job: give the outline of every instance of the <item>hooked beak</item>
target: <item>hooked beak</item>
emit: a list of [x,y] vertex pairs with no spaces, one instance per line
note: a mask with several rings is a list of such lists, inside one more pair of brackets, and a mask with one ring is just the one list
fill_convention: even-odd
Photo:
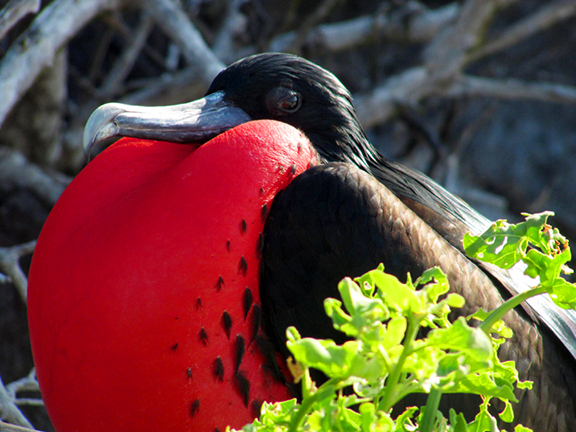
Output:
[[85,127],[83,139],[83,146],[85,155],[89,160],[91,152],[96,145],[111,138],[122,137],[127,137],[183,143],[203,143],[225,131],[253,119],[246,112],[224,100],[224,92],[218,91],[196,101],[172,106],[150,107],[138,106],[115,103],[109,103],[101,106],[92,113]]

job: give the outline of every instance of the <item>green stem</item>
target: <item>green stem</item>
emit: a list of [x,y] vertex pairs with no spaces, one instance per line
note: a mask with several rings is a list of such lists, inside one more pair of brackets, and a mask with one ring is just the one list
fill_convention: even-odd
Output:
[[288,428],[288,432],[297,432],[298,428],[302,422],[305,416],[310,410],[313,404],[318,401],[330,396],[333,395],[337,388],[338,383],[342,380],[339,378],[332,378],[322,385],[318,391],[309,397],[303,399],[301,404],[298,410],[294,416]]
[[480,327],[484,332],[488,334],[491,330],[494,324],[499,320],[509,311],[527,299],[547,292],[545,288],[540,286],[540,287],[535,288],[516,295],[512,297],[502,304],[488,315],[488,316],[483,322]]
[[402,351],[395,366],[388,377],[384,393],[377,407],[387,413],[395,403],[397,394],[397,389],[405,360],[412,352],[412,348],[413,342],[419,329],[419,325],[414,324],[413,317],[407,319],[409,319],[408,329],[404,341],[404,346]]
[[312,388],[312,381],[309,370],[307,367],[304,372],[304,374],[302,378],[302,398],[303,400],[309,397],[310,396],[310,392]]
[[432,389],[428,396],[426,405],[424,409],[424,414],[420,426],[420,432],[431,432],[434,425],[434,422],[441,398],[442,394],[442,391],[438,389]]

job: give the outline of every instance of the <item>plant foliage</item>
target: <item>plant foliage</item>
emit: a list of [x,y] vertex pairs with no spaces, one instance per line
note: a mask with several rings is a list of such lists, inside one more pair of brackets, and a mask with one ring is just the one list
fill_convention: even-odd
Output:
[[[513,422],[514,388],[530,388],[532,383],[519,381],[514,361],[501,362],[497,356],[498,347],[512,334],[500,318],[519,301],[509,301],[490,314],[479,310],[473,317],[484,321],[480,327],[471,327],[463,316],[452,323],[447,319],[451,309],[462,307],[465,300],[459,295],[450,292],[446,275],[438,268],[429,269],[413,282],[409,274],[405,284],[385,272],[383,265],[355,279],[344,278],[337,287],[342,300],[330,298],[325,300],[325,309],[336,329],[346,334],[350,340],[339,346],[333,340],[303,339],[294,327],[287,328],[288,346],[295,360],[289,359],[289,366],[296,381],[302,383],[302,400],[299,404],[296,399],[272,404],[264,403],[260,418],[242,429],[246,432],[346,431],[381,432],[467,432],[498,431],[496,418],[487,410],[493,397],[504,401],[505,409],[499,415],[504,422]],[[469,255],[508,269],[520,261],[526,264],[525,274],[535,278],[535,287],[527,293],[521,293],[522,299],[547,292],[559,307],[572,308],[576,305],[576,287],[562,279],[561,274],[571,272],[565,265],[570,259],[569,243],[558,231],[546,224],[551,212],[527,216],[525,222],[514,225],[499,220],[480,236],[465,235],[464,246]],[[483,401],[474,420],[468,423],[462,414],[451,410],[447,419],[437,409],[442,393],[463,393],[481,395]],[[422,407],[410,407],[393,419],[392,407],[411,393],[428,393],[427,404]],[[322,371],[329,379],[318,388],[310,375],[310,367]],[[531,430],[519,425],[513,431],[524,432]]]

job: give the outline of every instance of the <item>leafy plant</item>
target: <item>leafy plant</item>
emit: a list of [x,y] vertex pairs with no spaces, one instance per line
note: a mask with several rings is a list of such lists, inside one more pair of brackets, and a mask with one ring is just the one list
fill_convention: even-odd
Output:
[[565,264],[571,260],[571,252],[566,238],[559,233],[558,229],[551,227],[547,222],[548,217],[553,216],[554,212],[549,211],[531,215],[524,214],[526,222],[515,224],[509,224],[504,220],[499,220],[493,223],[489,229],[479,236],[465,234],[463,243],[466,253],[470,256],[506,269],[510,268],[521,261],[525,264],[524,274],[534,278],[539,278],[534,288],[511,298],[500,307],[494,311],[490,320],[486,320],[483,325],[487,330],[491,325],[491,321],[499,319],[509,310],[528,298],[539,294],[548,293],[556,305],[564,309],[576,309],[576,296],[575,285],[568,282],[560,276],[574,272]]
[[[530,296],[548,292],[558,306],[566,308],[576,306],[576,287],[559,276],[570,271],[565,264],[571,258],[567,240],[546,223],[550,212],[526,216],[526,222],[511,226],[504,221],[497,221],[483,234],[477,237],[466,235],[463,246],[470,255],[508,269],[521,260],[527,265],[525,274],[541,278],[533,289],[512,298],[490,314],[480,311],[472,316],[484,321],[479,328],[471,327],[462,316],[452,323],[447,319],[452,308],[464,306],[464,298],[450,292],[446,275],[438,268],[429,269],[413,282],[409,274],[406,285],[384,271],[383,265],[355,279],[344,278],[338,287],[342,301],[330,298],[325,300],[325,310],[337,328],[351,339],[340,346],[329,340],[302,338],[296,329],[291,327],[287,330],[288,346],[296,361],[289,360],[289,366],[297,382],[302,381],[302,403],[295,400],[263,405],[261,417],[242,429],[247,432],[282,431],[418,431],[422,432],[441,431],[467,432],[497,431],[496,420],[488,410],[491,399],[495,397],[505,402],[505,408],[499,417],[508,423],[514,419],[511,402],[515,402],[514,387],[530,388],[532,383],[520,381],[513,361],[501,362],[497,356],[497,349],[512,333],[500,319],[506,312]],[[437,410],[442,393],[470,393],[480,395],[483,401],[474,420],[468,424],[463,415],[451,410],[447,419]],[[425,407],[410,407],[394,419],[391,414],[392,406],[411,393],[429,393]],[[322,371],[329,379],[318,388],[310,376],[310,367]],[[525,432],[531,429],[516,425],[515,432]],[[417,338],[422,328],[429,329],[425,337]],[[352,395],[342,390],[348,387],[353,387]]]

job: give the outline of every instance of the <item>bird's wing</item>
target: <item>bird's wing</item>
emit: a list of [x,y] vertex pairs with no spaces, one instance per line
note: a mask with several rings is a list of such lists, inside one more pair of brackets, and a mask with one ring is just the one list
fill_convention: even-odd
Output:
[[[424,207],[437,213],[444,219],[456,226],[461,233],[468,232],[478,235],[485,231],[492,222],[479,213],[458,197],[452,194],[424,174],[393,161],[381,157],[378,163],[369,165],[373,175],[402,200],[411,208],[410,202],[418,203]],[[454,246],[461,249],[461,240]]]
[[[470,232],[474,235],[478,235],[487,229],[491,222],[459,198],[455,196],[425,175],[395,162],[384,159],[381,164],[376,165],[373,169],[374,175],[412,210],[453,246],[463,252],[462,239],[465,232]],[[556,306],[547,295],[540,295],[522,303],[523,310],[536,322],[543,323],[557,336],[576,360],[576,310],[563,310]],[[520,263],[511,269],[502,269],[491,264],[474,261],[485,271],[500,282],[509,293],[502,293],[504,298],[526,291],[534,286],[538,282],[523,274],[524,264]]]

